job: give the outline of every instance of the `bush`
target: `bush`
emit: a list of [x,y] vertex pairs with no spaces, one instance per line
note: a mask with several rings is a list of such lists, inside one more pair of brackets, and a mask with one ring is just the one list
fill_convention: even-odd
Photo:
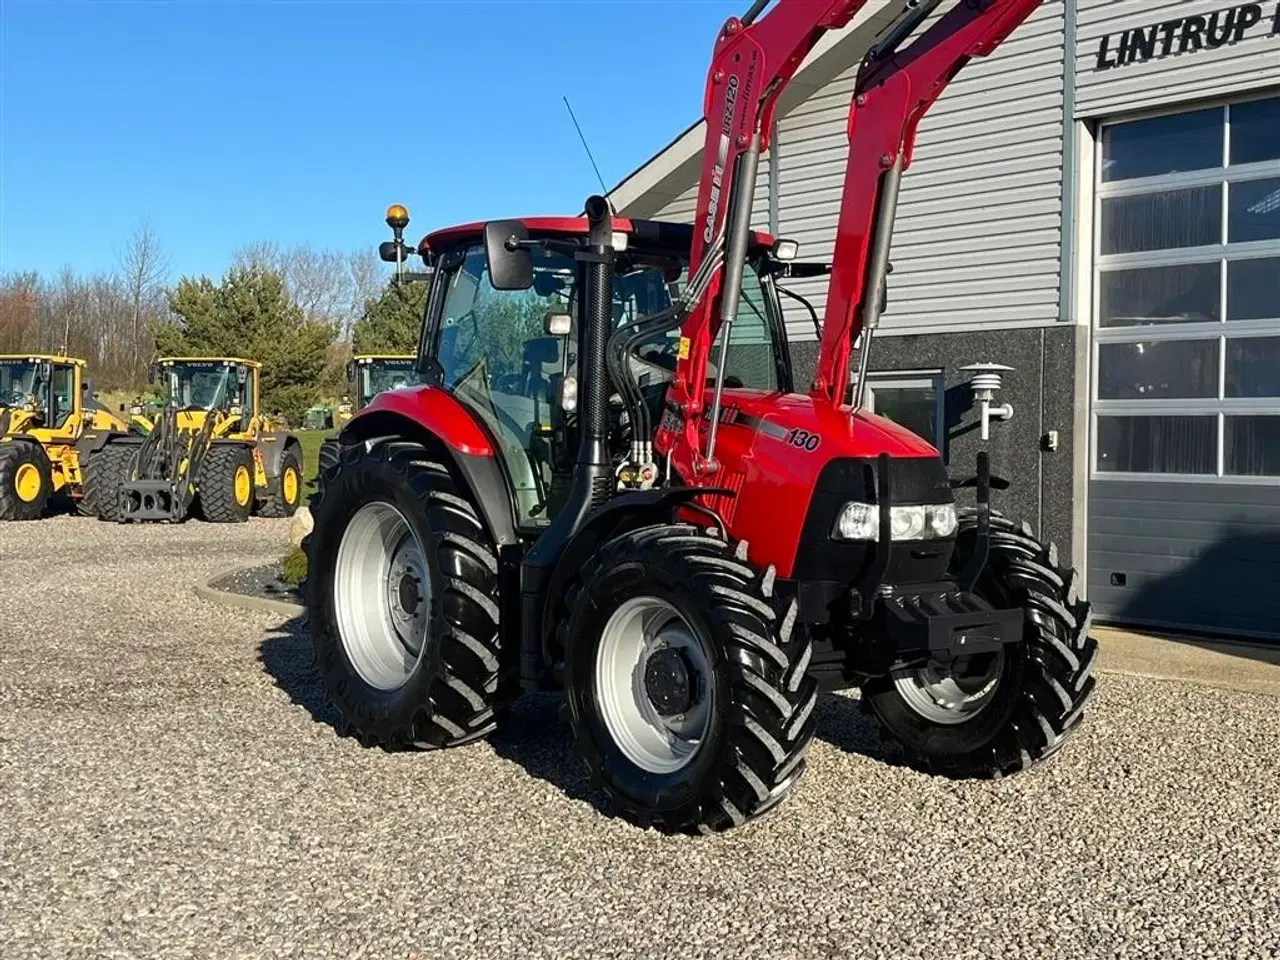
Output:
[[292,586],[297,586],[305,579],[307,571],[307,556],[301,548],[296,546],[291,548],[281,562],[281,577],[284,582]]

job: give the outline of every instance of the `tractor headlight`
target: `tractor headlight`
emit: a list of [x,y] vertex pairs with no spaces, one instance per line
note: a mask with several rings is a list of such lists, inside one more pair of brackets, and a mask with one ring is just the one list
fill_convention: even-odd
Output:
[[[956,532],[957,522],[955,507],[951,504],[913,505],[894,506],[890,508],[891,539],[895,541],[908,541],[949,538]],[[848,502],[841,510],[832,533],[833,538],[842,540],[875,541],[879,539],[879,509],[878,505],[859,502]]]
[[891,539],[896,541],[915,540],[920,538],[925,528],[925,508],[921,506],[906,506],[891,509]]
[[879,531],[879,510],[873,505],[851,501],[845,505],[838,518],[834,535],[838,539],[878,541]]
[[929,508],[929,525],[933,536],[939,538],[948,538],[954,535],[959,525],[955,508],[953,504],[942,504]]

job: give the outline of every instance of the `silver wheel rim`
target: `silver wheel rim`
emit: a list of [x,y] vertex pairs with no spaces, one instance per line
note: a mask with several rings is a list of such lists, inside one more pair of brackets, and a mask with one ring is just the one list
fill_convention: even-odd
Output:
[[1004,653],[998,651],[992,654],[960,658],[949,668],[939,664],[931,664],[895,675],[894,680],[897,691],[907,706],[924,719],[938,724],[955,725],[970,720],[985,710],[993,700],[1004,667]]
[[431,606],[431,586],[423,550],[403,514],[389,503],[377,502],[366,504],[352,517],[340,541],[335,570],[334,595],[337,625],[346,655],[361,679],[376,689],[388,691],[400,688],[416,668],[425,646]]
[[[637,597],[623,603],[610,617],[603,630],[597,655],[595,677],[598,703],[607,732],[629,761],[651,774],[670,774],[687,766],[697,754],[709,730],[714,706],[714,687],[708,652],[683,617],[669,603],[654,597]],[[690,677],[695,700],[688,709],[673,716],[663,716],[650,698],[645,678],[654,656],[680,655]]]

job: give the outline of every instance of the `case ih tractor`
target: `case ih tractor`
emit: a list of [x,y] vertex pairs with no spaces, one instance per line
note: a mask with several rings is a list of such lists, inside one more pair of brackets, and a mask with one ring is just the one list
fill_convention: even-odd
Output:
[[260,410],[258,382],[260,363],[236,358],[160,358],[152,367],[151,381],[160,383],[167,399],[155,422],[135,414],[139,435],[113,436],[98,455],[97,467],[104,479],[95,501],[100,519],[114,521],[183,521],[194,512],[209,522],[244,522],[254,513],[264,517],[290,517],[301,501],[303,466],[300,442],[291,433],[279,431]]
[[[1095,645],[1074,576],[1030,531],[990,509],[990,469],[980,454],[974,476],[952,480],[933,445],[861,406],[870,337],[883,307],[894,206],[920,117],[969,58],[987,54],[1037,7],[1037,0],[962,1],[905,46],[939,1],[909,4],[862,62],[849,117],[850,153],[833,263],[799,263],[796,245],[751,231],[752,190],[779,93],[824,31],[846,26],[862,0],[761,0],[719,34],[706,92],[707,135],[695,226],[616,218],[600,196],[588,199],[584,216],[479,223],[433,232],[415,248],[434,270],[418,358],[424,385],[379,396],[342,430],[339,463],[328,469],[307,548],[309,627],[326,690],[353,734],[369,746],[438,748],[464,744],[492,732],[520,691],[561,690],[576,750],[620,817],[667,831],[719,832],[751,820],[784,800],[803,773],[819,690],[860,687],[862,701],[915,767],[957,777],[994,777],[1024,769],[1056,752],[1075,729],[1094,690]],[[787,277],[830,275],[816,376],[805,388],[793,382],[778,293]],[[852,346],[860,336],[859,377],[850,388]]]
[[85,377],[86,362],[81,359],[39,354],[0,356],[0,520],[29,520],[44,517],[52,497],[59,495],[69,498],[79,514],[94,515],[95,472],[88,464],[111,434],[128,430],[128,426],[95,401],[91,384]]

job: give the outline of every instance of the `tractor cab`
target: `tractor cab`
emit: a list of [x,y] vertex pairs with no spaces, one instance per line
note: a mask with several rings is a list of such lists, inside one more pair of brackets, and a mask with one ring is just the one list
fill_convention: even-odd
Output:
[[96,402],[90,381],[85,377],[85,360],[50,354],[0,355],[0,519],[33,519],[42,515],[51,495],[68,495],[78,509],[85,511],[84,479],[86,463],[110,433],[128,429],[124,423]]
[[97,402],[93,394],[92,384],[85,375],[86,362],[82,359],[49,354],[0,356],[0,434],[29,433],[43,441],[76,440],[85,429],[124,429],[125,425]]
[[223,434],[233,429],[238,433],[254,432],[257,428],[260,413],[258,378],[261,363],[235,358],[197,358],[165,357],[157,360],[151,367],[150,382],[158,385],[165,399],[165,408],[174,412],[180,430],[200,430],[211,417],[215,422],[214,433]]
[[354,356],[347,366],[347,380],[355,389],[355,410],[363,409],[379,394],[385,391],[406,389],[419,383],[416,358],[413,354],[362,354]]
[[85,361],[52,355],[0,356],[0,409],[7,411],[3,433],[37,429],[45,431],[61,430],[79,410],[77,387]]
[[[516,285],[486,247],[485,224],[478,223],[430,233],[419,248],[432,262],[436,279],[425,316],[419,363],[423,382],[448,390],[495,438],[514,487],[517,526],[532,533],[552,521],[573,469],[581,382],[577,343],[586,272],[573,251],[587,241],[587,221],[575,218],[527,218],[518,222],[531,241],[546,243],[531,250],[529,274]],[[796,245],[755,234],[742,284],[741,307],[725,345],[722,338],[713,346],[707,377],[714,380],[725,363],[724,386],[765,392],[790,391],[793,387],[777,279],[787,268]],[[688,293],[691,226],[615,218],[613,226],[618,247],[613,272],[610,333],[622,332],[641,319],[669,311]],[[644,338],[628,361],[653,423],[660,417],[664,393],[683,349],[678,328]],[[610,396],[611,434],[615,445],[627,445],[633,437],[621,394]]]

